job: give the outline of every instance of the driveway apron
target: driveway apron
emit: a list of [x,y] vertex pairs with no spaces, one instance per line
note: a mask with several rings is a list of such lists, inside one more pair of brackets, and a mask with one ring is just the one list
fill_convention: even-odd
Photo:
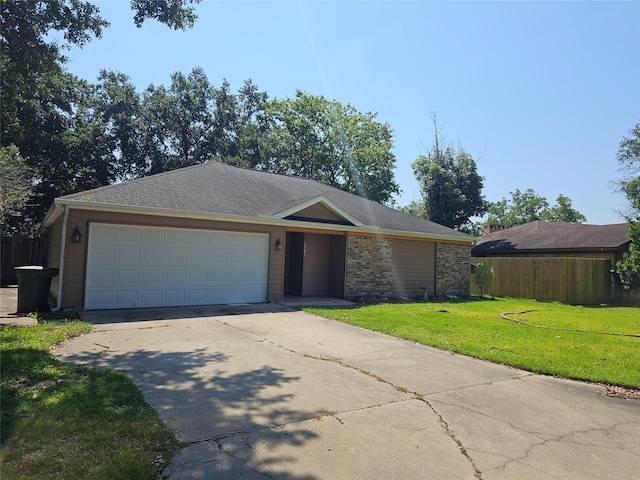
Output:
[[607,397],[598,393],[598,386],[541,376],[457,355],[275,305],[251,307],[212,307],[90,312],[82,314],[96,325],[91,333],[64,343],[54,352],[62,361],[127,371],[162,418],[187,445],[161,474],[164,479],[396,479],[640,479],[640,400]]

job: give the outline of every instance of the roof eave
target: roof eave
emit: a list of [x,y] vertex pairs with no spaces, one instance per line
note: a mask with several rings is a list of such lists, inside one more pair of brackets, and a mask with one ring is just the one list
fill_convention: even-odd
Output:
[[49,208],[42,222],[39,233],[43,235],[54,222],[63,214],[64,210],[64,203],[57,202],[57,198]]
[[286,227],[309,228],[340,232],[360,233],[383,236],[401,236],[409,238],[419,238],[452,243],[467,244],[471,245],[475,239],[452,235],[383,229],[375,226],[356,226],[316,223],[311,224],[307,222],[298,220],[287,220],[273,216],[262,215],[258,216],[246,216],[197,212],[125,205],[103,204],[68,199],[61,201],[56,200],[50,211],[60,211],[53,219],[54,212],[49,218],[47,226],[51,225],[63,210],[64,205],[68,205],[72,209],[122,213],[144,215],[148,215],[169,217],[178,214],[183,218],[240,223],[250,223]]

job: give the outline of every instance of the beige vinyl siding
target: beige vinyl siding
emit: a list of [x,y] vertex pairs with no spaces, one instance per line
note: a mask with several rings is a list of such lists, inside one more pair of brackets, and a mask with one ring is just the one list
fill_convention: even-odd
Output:
[[88,240],[88,226],[90,222],[163,227],[169,227],[259,233],[266,233],[270,235],[269,254],[269,275],[267,289],[267,300],[277,301],[282,297],[284,266],[284,249],[276,250],[274,245],[278,239],[285,240],[284,228],[280,227],[256,225],[231,222],[219,222],[197,219],[128,214],[71,209],[68,221],[67,230],[72,231],[77,225],[83,236],[82,244],[74,244],[67,240],[65,275],[63,293],[63,307],[82,307],[84,303],[85,275],[85,268]]
[[429,295],[435,295],[435,242],[394,239],[392,249],[392,295],[397,296],[417,297],[423,295],[423,290],[419,287],[426,287]]
[[302,217],[322,220],[337,221],[344,221],[344,219],[323,205],[319,204],[316,204],[311,206],[297,212],[292,215],[298,217]]

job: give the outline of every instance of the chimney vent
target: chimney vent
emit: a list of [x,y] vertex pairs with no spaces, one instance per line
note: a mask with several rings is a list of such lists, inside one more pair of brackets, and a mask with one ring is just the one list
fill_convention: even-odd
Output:
[[488,223],[483,226],[483,233],[486,234],[490,234],[499,231],[506,229],[504,224],[496,223]]

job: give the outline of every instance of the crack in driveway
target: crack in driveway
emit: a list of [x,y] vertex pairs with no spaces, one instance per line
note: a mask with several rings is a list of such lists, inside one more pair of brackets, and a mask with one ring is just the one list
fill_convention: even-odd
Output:
[[[353,366],[338,358],[304,354],[292,349],[276,343],[256,333],[231,324],[227,322],[221,321],[224,325],[256,337],[261,341],[286,351],[306,358],[335,363],[345,368],[351,369],[387,385],[404,394],[411,395],[411,399],[418,400],[427,405],[432,412],[438,419],[439,423],[447,435],[456,445],[459,451],[465,458],[472,468],[476,479],[483,480],[482,473],[472,458],[462,442],[453,432],[448,423],[440,412],[436,409],[434,405],[426,399],[424,394],[417,392],[410,391],[406,387],[395,384],[374,373],[358,367]],[[344,413],[378,407],[379,405],[375,405],[341,412],[338,413]],[[390,401],[385,404],[397,403],[397,401]],[[337,415],[337,412],[331,416]]]

